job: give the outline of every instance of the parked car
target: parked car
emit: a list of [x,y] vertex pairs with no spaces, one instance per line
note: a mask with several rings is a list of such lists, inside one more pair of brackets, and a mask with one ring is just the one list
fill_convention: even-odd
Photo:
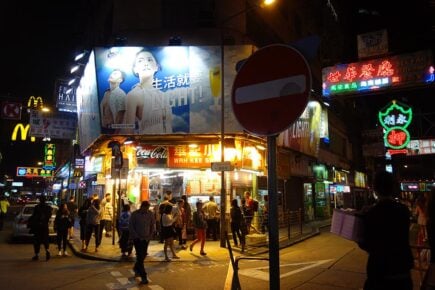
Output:
[[[15,218],[13,222],[13,232],[12,234],[13,238],[24,237],[29,237],[34,235],[29,233],[29,228],[27,228],[28,219],[33,213],[35,206],[39,203],[28,203],[23,206],[20,211]],[[56,234],[54,230],[54,222],[58,208],[56,205],[49,204],[52,208],[52,215],[49,221],[49,236],[55,236]]]

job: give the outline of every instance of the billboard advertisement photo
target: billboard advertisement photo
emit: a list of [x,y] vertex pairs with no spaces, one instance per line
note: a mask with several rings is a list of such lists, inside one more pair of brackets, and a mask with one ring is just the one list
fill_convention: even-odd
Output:
[[[217,46],[198,47],[194,46],[166,46],[162,47],[127,47],[95,48],[96,75],[98,94],[98,100],[101,130],[101,134],[143,134],[216,133],[220,131],[221,106],[221,48]],[[253,50],[251,45],[225,48],[225,98],[229,97],[232,83],[236,74],[237,63],[249,57]],[[226,131],[243,131],[233,115],[229,100],[225,109]]]

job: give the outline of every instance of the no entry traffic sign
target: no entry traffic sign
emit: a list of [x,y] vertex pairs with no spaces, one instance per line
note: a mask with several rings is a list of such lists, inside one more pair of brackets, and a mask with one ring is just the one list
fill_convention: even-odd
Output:
[[307,62],[300,52],[290,46],[282,45],[271,45],[260,49],[247,59],[236,76],[232,90],[232,105],[235,116],[241,125],[248,131],[258,135],[269,136],[278,134],[288,128],[303,112],[307,104],[309,95],[311,88],[311,72]]

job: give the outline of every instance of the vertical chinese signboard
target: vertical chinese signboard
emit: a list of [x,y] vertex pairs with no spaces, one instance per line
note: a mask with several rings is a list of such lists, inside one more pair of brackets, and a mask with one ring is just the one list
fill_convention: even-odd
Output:
[[410,134],[407,129],[410,124],[412,120],[412,110],[409,106],[400,103],[395,100],[392,101],[378,113],[378,118],[380,123],[384,129],[384,141],[385,145],[388,149],[388,151],[391,155],[401,153],[407,154],[406,146],[410,141]]
[[55,144],[47,143],[49,144],[45,144],[44,153],[44,161],[43,168],[46,169],[52,170],[54,169],[56,165],[55,160]]

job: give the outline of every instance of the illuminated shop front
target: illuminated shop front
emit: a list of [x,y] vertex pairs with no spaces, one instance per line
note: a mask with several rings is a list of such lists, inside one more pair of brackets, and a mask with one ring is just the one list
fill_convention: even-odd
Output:
[[332,170],[332,181],[333,183],[329,185],[329,190],[331,201],[335,208],[352,208],[352,203],[351,192],[349,182],[349,172],[345,170],[340,170],[333,167]]
[[317,163],[320,140],[328,137],[328,121],[327,110],[321,106],[319,102],[315,101],[310,101],[302,114],[289,129],[280,134],[277,140],[278,146],[281,146],[279,153],[277,164],[279,177],[285,181],[284,192],[284,209],[294,211],[301,209],[303,212],[303,217],[305,221],[311,221],[317,218],[322,218],[329,215],[324,183],[323,182],[328,177],[316,176],[312,165]]
[[[208,144],[199,144],[195,143],[174,145],[153,145],[143,142],[144,138],[139,137],[129,145],[121,145],[124,161],[123,167],[127,170],[121,169],[120,180],[117,176],[112,165],[113,161],[110,150],[107,146],[108,140],[95,149],[96,155],[89,157],[85,167],[88,176],[96,176],[92,182],[91,192],[102,196],[106,193],[110,193],[116,197],[118,191],[125,196],[137,206],[142,200],[149,200],[153,204],[162,199],[166,191],[171,191],[175,199],[179,198],[183,195],[187,195],[189,203],[194,207],[197,200],[207,202],[210,196],[214,196],[216,202],[220,204],[221,180],[221,172],[211,171],[211,163],[221,159],[220,143]],[[256,183],[257,175],[262,175],[265,170],[265,149],[257,149],[257,143],[239,138],[232,138],[231,142],[227,142],[230,146],[225,147],[225,160],[231,162],[234,170],[225,173],[228,209],[231,198],[241,197],[244,190],[252,190]]]

